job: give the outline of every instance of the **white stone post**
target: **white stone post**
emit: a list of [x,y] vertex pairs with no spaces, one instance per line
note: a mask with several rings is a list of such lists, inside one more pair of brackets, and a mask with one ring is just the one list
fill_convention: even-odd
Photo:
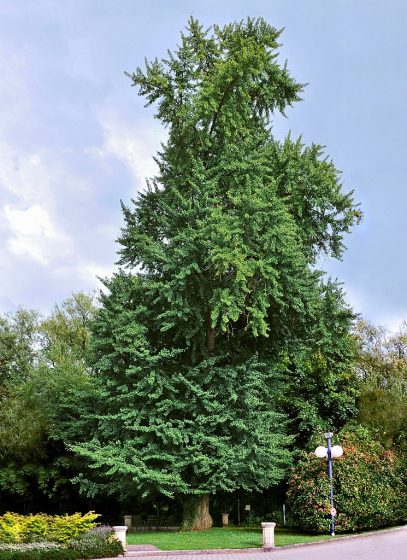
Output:
[[263,529],[263,549],[266,550],[271,549],[275,547],[274,540],[274,529],[276,525],[276,523],[272,522],[262,522],[261,525]]
[[229,515],[229,513],[222,513],[222,525],[223,527],[227,527],[229,524],[229,519],[228,521]]
[[127,515],[125,516],[124,517],[124,525],[129,529],[127,530],[131,530],[132,526],[132,517],[131,515]]
[[125,526],[113,526],[113,530],[115,535],[115,538],[121,542],[123,546],[124,551],[128,550],[127,549],[126,533],[128,528],[124,525]]

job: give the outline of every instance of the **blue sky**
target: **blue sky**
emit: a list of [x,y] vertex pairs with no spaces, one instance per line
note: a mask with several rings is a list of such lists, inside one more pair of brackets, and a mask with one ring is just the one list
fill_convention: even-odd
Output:
[[251,16],[264,16],[274,27],[283,28],[281,54],[295,78],[308,84],[301,102],[287,112],[288,119],[277,118],[273,128],[277,137],[302,135],[305,142],[321,143],[343,173],[344,190],[354,189],[366,217],[346,240],[347,248],[343,262],[324,261],[325,269],[343,282],[351,304],[368,319],[394,329],[407,315],[407,269],[405,242],[407,237],[406,144],[407,35],[405,31],[407,4],[402,0],[235,0],[179,1],[149,0],[0,0],[0,311],[14,311],[19,304],[45,312],[75,291],[98,289],[97,275],[109,275],[114,269],[117,237],[122,223],[120,199],[128,202],[144,184],[144,177],[154,173],[153,156],[165,134],[123,73],[144,65],[144,58],[164,57],[167,48],[174,47],[190,15],[197,17],[206,25],[221,24]]

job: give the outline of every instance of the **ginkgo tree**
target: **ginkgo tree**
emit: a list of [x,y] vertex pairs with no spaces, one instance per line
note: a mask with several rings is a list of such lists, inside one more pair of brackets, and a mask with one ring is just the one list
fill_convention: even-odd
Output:
[[[81,431],[73,447],[99,474],[98,485],[104,484],[113,492],[145,495],[160,493],[180,500],[184,506],[184,528],[203,529],[211,526],[209,495],[220,491],[261,490],[281,481],[290,462],[287,407],[281,401],[292,348],[309,344],[318,329],[336,329],[321,317],[327,298],[334,299],[346,328],[352,318],[336,285],[324,285],[316,262],[321,253],[340,259],[343,249],[343,237],[362,216],[351,194],[343,191],[337,170],[318,145],[304,146],[300,140],[276,140],[271,131],[273,116],[300,100],[303,85],[295,81],[278,57],[280,32],[260,18],[204,30],[197,20],[191,18],[177,48],[164,59],[153,61],[129,76],[141,96],[156,107],[156,115],[168,132],[168,139],[155,159],[160,170],[130,206],[123,205],[125,223],[119,239],[121,271],[105,282],[109,292],[101,296],[101,306],[93,330],[93,364],[95,372],[95,395],[83,404]],[[92,493],[92,481],[81,479],[83,488]],[[334,374],[329,382],[335,388]]]

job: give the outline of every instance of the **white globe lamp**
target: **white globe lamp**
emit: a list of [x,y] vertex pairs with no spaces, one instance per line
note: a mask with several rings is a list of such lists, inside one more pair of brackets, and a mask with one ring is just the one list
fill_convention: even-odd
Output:
[[326,448],[323,446],[318,446],[315,450],[315,455],[319,458],[323,458],[327,457],[327,448]]
[[332,447],[331,452],[332,457],[335,458],[341,457],[343,454],[343,449],[340,445],[336,445]]

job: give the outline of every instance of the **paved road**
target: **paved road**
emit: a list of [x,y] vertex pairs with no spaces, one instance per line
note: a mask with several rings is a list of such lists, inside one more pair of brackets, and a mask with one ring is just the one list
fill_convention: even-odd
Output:
[[400,529],[382,532],[376,534],[353,538],[323,542],[315,545],[300,546],[287,549],[276,549],[264,553],[260,548],[249,551],[223,552],[219,550],[213,552],[207,551],[199,553],[189,553],[184,550],[182,554],[172,553],[155,553],[130,552],[126,553],[126,559],[135,558],[149,560],[407,560],[407,526]]
[[401,530],[381,533],[375,535],[335,541],[312,546],[283,550],[278,550],[269,554],[276,560],[407,560],[407,527]]

